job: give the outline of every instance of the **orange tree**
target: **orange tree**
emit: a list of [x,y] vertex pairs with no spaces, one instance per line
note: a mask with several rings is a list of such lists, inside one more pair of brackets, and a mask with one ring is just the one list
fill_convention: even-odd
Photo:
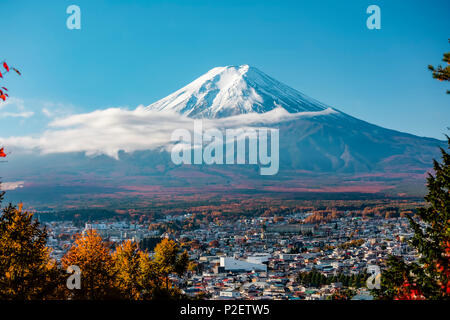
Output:
[[70,291],[71,298],[75,299],[90,300],[111,299],[119,297],[117,291],[114,287],[114,277],[113,262],[110,250],[105,244],[95,230],[89,230],[83,235],[78,235],[73,245],[61,260],[63,268],[66,269],[70,266],[74,265],[80,268],[81,272],[81,289],[76,289]]
[[186,271],[189,260],[187,252],[179,253],[180,249],[174,241],[164,239],[156,246],[154,259],[145,251],[140,250],[135,242],[128,240],[117,246],[114,252],[109,249],[95,230],[90,230],[84,235],[79,235],[73,245],[62,260],[63,267],[67,269],[71,264],[79,267],[81,271],[81,289],[71,290],[70,297],[74,299],[120,299],[133,300],[156,299],[166,299],[181,298],[181,290],[169,283],[169,274],[174,273],[181,275]]

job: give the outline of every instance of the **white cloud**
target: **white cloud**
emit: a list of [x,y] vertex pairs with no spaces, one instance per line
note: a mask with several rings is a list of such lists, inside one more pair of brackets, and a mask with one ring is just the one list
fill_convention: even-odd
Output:
[[0,118],[12,117],[25,119],[37,114],[41,113],[46,117],[52,119],[63,117],[66,117],[72,114],[76,108],[71,104],[59,103],[50,101],[46,101],[30,99],[25,100],[20,98],[15,97],[11,97],[4,101],[0,101]]
[[43,109],[42,107],[42,114],[43,112],[45,116],[49,117],[53,117],[54,115],[54,113],[48,109],[44,107]]
[[18,189],[16,188],[21,188],[23,187],[25,182],[23,181],[18,181],[14,182],[4,182],[0,184],[0,190],[4,191],[13,190]]
[[34,115],[34,112],[30,111],[26,112],[4,112],[0,113],[0,118],[11,117],[24,118],[28,118]]
[[[0,102],[0,118],[12,117],[19,118],[28,118],[34,115],[34,111],[28,111],[26,110],[24,100],[19,98],[11,97],[4,102]],[[3,111],[7,109],[8,111]]]
[[3,102],[0,102],[0,110],[4,109],[4,108],[13,106],[14,107],[20,109],[18,110],[23,110],[24,108],[24,101],[21,99],[13,97],[10,98]]
[[58,103],[47,101],[45,102],[41,102],[42,107],[41,111],[46,117],[51,118],[62,117],[66,117],[73,113],[73,112],[76,108],[72,105],[70,104]]
[[[180,128],[193,129],[193,119],[171,112],[152,111],[140,106],[133,110],[129,110],[122,108],[114,108],[73,115],[53,120],[49,125],[47,130],[40,136],[28,136],[0,138],[0,143],[10,146],[14,146],[17,150],[39,150],[42,154],[76,152],[83,152],[88,156],[104,154],[117,159],[119,151],[131,152],[139,150],[150,150],[170,145],[171,134],[175,130]],[[244,128],[250,126],[263,126],[300,117],[307,117],[330,114],[336,111],[329,109],[318,112],[306,112],[291,114],[280,107],[264,114],[247,114],[220,119],[203,119],[203,130],[210,128]]]

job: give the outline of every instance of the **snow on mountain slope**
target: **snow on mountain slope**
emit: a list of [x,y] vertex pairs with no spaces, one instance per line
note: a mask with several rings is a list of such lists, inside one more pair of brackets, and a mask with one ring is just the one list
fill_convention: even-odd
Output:
[[194,118],[222,118],[241,114],[254,113],[264,113],[282,107],[290,113],[318,111],[325,110],[329,107],[295,90],[267,75],[256,68],[246,65],[238,66],[216,67],[179,90],[168,96],[148,106],[148,110],[170,110]]
[[[360,120],[319,102],[281,83],[255,68],[245,65],[214,68],[183,88],[147,107],[139,107],[134,110],[114,108],[73,115],[53,121],[42,135],[4,138],[0,140],[13,151],[2,173],[2,181],[13,189],[7,193],[17,195],[17,201],[34,201],[48,205],[49,193],[57,206],[74,198],[72,194],[86,192],[88,200],[96,189],[101,198],[107,189],[112,198],[129,196],[115,190],[116,186],[144,186],[152,189],[145,197],[162,195],[153,191],[161,188],[173,188],[185,197],[187,193],[206,194],[215,186],[231,192],[238,190],[258,190],[280,192],[305,192],[324,190],[358,192],[373,190],[415,194],[425,183],[425,173],[431,168],[432,160],[440,157],[439,147],[445,148],[445,142],[429,138],[420,137],[388,129]],[[177,166],[172,162],[169,150],[171,135],[175,129],[183,128],[192,129],[195,118],[204,118],[203,128],[227,128],[266,127],[279,129],[279,152],[280,168],[276,176],[261,176],[257,165],[195,165]]]

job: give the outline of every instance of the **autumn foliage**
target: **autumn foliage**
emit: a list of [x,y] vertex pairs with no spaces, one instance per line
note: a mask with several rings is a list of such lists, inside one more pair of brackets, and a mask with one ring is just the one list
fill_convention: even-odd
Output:
[[[137,244],[131,241],[126,241],[114,248],[104,242],[95,230],[89,230],[77,236],[72,246],[64,256],[59,263],[50,256],[51,251],[47,246],[47,231],[33,218],[33,214],[23,210],[21,205],[17,208],[11,205],[4,208],[0,217],[0,300],[63,299],[82,300],[122,299],[133,300],[158,299],[170,299],[182,297],[181,292],[170,280],[171,275],[183,276],[189,266],[189,258],[186,251],[182,252],[177,243],[171,240],[165,239],[156,246],[153,259],[148,252],[140,250]],[[69,290],[66,285],[66,280],[70,275],[66,273],[67,268],[74,265],[81,269],[81,288]]]
[[60,273],[55,260],[50,258],[49,249],[46,245],[47,237],[47,231],[39,227],[39,222],[32,220],[32,214],[22,210],[22,206],[16,207],[9,205],[3,211],[0,217],[0,299],[17,299],[21,300],[34,299],[49,299],[61,297],[59,288],[61,283]]
[[79,235],[70,249],[62,259],[62,267],[66,270],[69,266],[74,265],[78,266],[82,272],[82,285],[80,290],[73,290],[73,298],[90,299],[97,299],[112,298],[112,294],[114,290],[113,283],[114,280],[112,271],[113,267],[113,261],[109,250],[95,230],[88,230],[85,235]]

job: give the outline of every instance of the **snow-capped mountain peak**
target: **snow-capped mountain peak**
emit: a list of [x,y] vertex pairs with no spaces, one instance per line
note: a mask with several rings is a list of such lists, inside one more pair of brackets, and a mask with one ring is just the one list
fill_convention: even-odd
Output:
[[297,91],[267,75],[256,68],[248,65],[217,67],[212,69],[192,82],[168,96],[146,107],[152,110],[170,110],[194,118],[221,118],[235,115],[251,113],[264,113],[277,108],[283,108],[291,113],[310,111],[322,111],[329,107]]

